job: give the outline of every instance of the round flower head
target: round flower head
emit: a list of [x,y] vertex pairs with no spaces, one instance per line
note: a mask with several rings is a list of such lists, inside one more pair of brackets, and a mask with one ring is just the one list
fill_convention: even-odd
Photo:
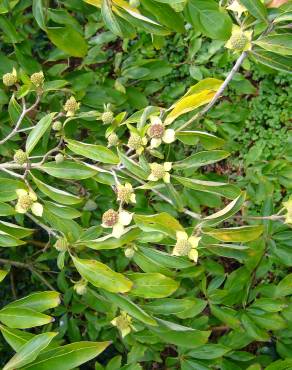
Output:
[[115,134],[114,132],[110,134],[107,139],[108,141],[108,147],[115,146],[118,144],[119,140],[118,135],[117,137],[116,132]]
[[163,179],[163,180],[165,183],[169,183],[170,181],[170,176],[169,171],[170,171],[172,167],[172,163],[170,162],[165,162],[164,164],[152,163],[149,165],[151,170],[151,174],[148,176],[148,180],[151,181],[157,181]]
[[3,84],[8,87],[15,85],[17,81],[17,73],[14,67],[12,71],[13,72],[4,74],[2,80],[3,78]]
[[120,185],[122,184],[117,185],[117,200],[123,203],[136,203],[136,198],[131,184],[129,183],[125,183],[125,185]]
[[188,237],[187,233],[181,231],[176,232],[177,241],[173,250],[172,255],[177,256],[187,256],[195,262],[197,262],[198,256],[197,247],[201,238],[199,237],[194,236]]
[[230,38],[225,45],[225,47],[235,51],[240,52],[244,51],[251,50],[251,47],[252,31],[243,31],[239,26],[233,25],[231,37]]
[[60,121],[55,121],[54,123],[53,121],[52,128],[54,131],[58,131],[62,130],[63,126],[62,122]]
[[132,320],[130,316],[125,312],[121,312],[121,315],[118,316],[111,321],[111,323],[112,325],[117,327],[117,328],[120,332],[123,338],[131,332],[132,328]]
[[73,96],[72,96],[65,102],[64,109],[67,113],[66,116],[69,117],[74,116],[75,112],[79,109],[80,103],[79,104]]
[[169,144],[175,141],[175,131],[172,129],[165,129],[165,127],[162,122],[160,118],[156,116],[152,116],[150,117],[151,125],[148,130],[148,134],[151,139],[151,140],[150,144],[151,148],[155,148],[159,147],[162,142]]
[[104,124],[108,124],[112,123],[113,119],[114,119],[114,115],[113,112],[109,111],[105,111],[102,115],[101,117],[102,121]]
[[17,164],[22,165],[28,161],[28,157],[26,153],[27,152],[25,152],[21,149],[20,149],[16,151],[13,158],[14,158],[14,160]]
[[231,4],[231,5],[228,6],[227,9],[232,11],[238,14],[238,17],[241,17],[242,13],[248,10],[242,5],[240,3],[238,0],[234,0]]
[[64,155],[62,153],[58,153],[54,158],[56,163],[62,163],[64,160]]
[[41,217],[43,212],[43,206],[38,202],[37,201],[37,197],[35,193],[31,190],[27,191],[23,189],[17,189],[16,191],[18,198],[17,204],[16,204],[15,208],[16,212],[21,213],[25,213],[30,210],[31,210],[34,215]]
[[137,154],[141,154],[144,150],[144,146],[147,145],[147,140],[144,136],[143,138],[139,135],[135,133],[132,133],[128,141],[127,145],[130,149],[135,150]]
[[44,81],[44,75],[42,71],[35,73],[31,75],[30,79],[33,85],[36,85],[34,86],[39,87],[43,85]]
[[74,284],[74,289],[78,295],[82,295],[86,294],[87,290],[87,281],[85,279],[81,279],[81,280]]
[[112,236],[116,238],[120,238],[123,234],[126,226],[130,224],[132,220],[133,214],[128,212],[124,210],[120,210],[119,212],[112,210],[114,209],[110,209],[104,213],[102,217],[102,224],[101,226],[105,228],[112,228]]

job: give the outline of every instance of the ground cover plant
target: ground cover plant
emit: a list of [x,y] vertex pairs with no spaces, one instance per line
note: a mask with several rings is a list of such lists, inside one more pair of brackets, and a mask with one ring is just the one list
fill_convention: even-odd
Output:
[[233,369],[292,369],[292,273],[291,240],[292,234],[291,159],[291,5],[290,1],[139,0],[44,1],[16,0],[0,2],[0,26],[1,30],[0,71],[2,79],[0,94],[0,277],[1,283],[0,332],[0,364],[4,369],[57,370],[84,369],[108,370],[171,369]]

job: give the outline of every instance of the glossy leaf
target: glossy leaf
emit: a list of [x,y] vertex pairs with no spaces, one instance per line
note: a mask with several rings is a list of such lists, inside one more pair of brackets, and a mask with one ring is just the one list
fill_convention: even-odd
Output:
[[96,174],[97,171],[88,166],[80,163],[76,163],[68,160],[60,163],[52,162],[48,162],[44,164],[40,167],[41,170],[54,177],[64,179],[80,180],[92,177]]
[[292,54],[292,45],[291,34],[286,33],[284,34],[275,34],[266,36],[261,38],[261,39],[254,41],[255,44],[259,46],[268,51],[272,52],[286,56],[291,56]]
[[195,167],[205,166],[209,164],[215,163],[223,159],[227,158],[230,154],[231,153],[221,150],[214,150],[212,151],[206,151],[198,152],[180,161],[173,164],[173,168],[176,169],[187,169]]
[[27,308],[13,308],[7,307],[0,310],[0,321],[4,324],[10,328],[15,328],[22,329],[31,328],[37,326],[41,326],[52,322],[53,321],[52,317],[43,314],[32,310]]
[[60,303],[61,302],[60,298],[60,294],[58,292],[50,291],[35,293],[30,294],[30,295],[23,298],[15,301],[5,306],[5,308],[25,308],[33,310],[38,312],[42,312],[47,310],[53,308],[57,307]]
[[121,293],[128,292],[132,287],[132,282],[123,275],[112,270],[106,265],[100,262],[95,260],[81,259],[76,257],[72,257],[75,266],[79,273],[83,277],[95,286],[102,288],[110,292],[116,293],[120,292]]
[[262,234],[264,230],[264,229],[263,225],[256,225],[252,226],[245,226],[233,228],[218,229],[206,230],[203,229],[203,233],[212,237],[218,240],[226,242],[247,242],[258,239]]
[[251,15],[258,19],[260,19],[264,21],[266,21],[267,17],[267,11],[265,7],[261,1],[259,0],[241,0],[241,4],[245,6]]

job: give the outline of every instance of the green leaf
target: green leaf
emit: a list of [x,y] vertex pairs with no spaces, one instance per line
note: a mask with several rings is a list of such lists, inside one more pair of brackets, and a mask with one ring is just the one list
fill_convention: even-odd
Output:
[[244,328],[249,336],[255,340],[260,341],[268,341],[270,338],[266,331],[263,330],[257,326],[250,316],[244,313],[241,316],[241,321],[243,325]]
[[292,273],[291,273],[287,275],[279,282],[279,283],[276,288],[275,294],[277,298],[284,297],[292,294]]
[[266,367],[266,370],[290,370],[288,369],[292,368],[292,359],[287,359],[285,360],[279,360],[274,362]]
[[50,291],[45,291],[47,292],[34,293],[30,294],[30,295],[23,298],[15,301],[5,306],[4,308],[25,308],[33,310],[38,312],[42,312],[49,309],[57,307],[60,303],[61,302],[60,298],[60,294],[58,292]]
[[103,146],[99,145],[87,144],[88,143],[79,142],[74,140],[66,139],[67,145],[68,148],[75,153],[91,159],[99,162],[113,164],[117,164],[119,163],[119,159],[117,155],[115,154],[109,149]]
[[117,293],[124,293],[129,291],[132,287],[132,282],[123,275],[112,270],[106,265],[100,262],[95,260],[81,259],[76,257],[72,257],[75,266],[80,275],[97,287],[102,288],[110,292]]
[[292,44],[291,35],[290,33],[287,33],[283,34],[278,34],[270,35],[263,37],[258,40],[253,41],[253,43],[259,46],[268,51],[272,52],[286,56],[291,56],[292,54]]
[[144,180],[146,180],[148,177],[150,173],[150,169],[148,172],[146,171],[139,165],[133,160],[129,158],[123,153],[119,150],[118,151],[118,152],[121,162],[126,168],[128,170],[133,174],[138,177]]
[[6,270],[0,269],[0,282],[2,282],[5,278],[9,272],[9,270]]
[[151,327],[151,330],[154,331],[157,336],[164,342],[169,343],[187,348],[195,348],[206,343],[211,332],[209,331],[202,331],[187,327],[167,321],[159,319],[157,319],[159,326],[157,327]]
[[186,318],[193,317],[197,315],[205,309],[207,302],[201,299],[195,298],[184,298],[180,299],[168,298],[159,299],[152,302],[146,303],[143,307],[154,314],[159,315],[175,315],[178,317]]
[[18,33],[15,27],[12,22],[7,18],[9,17],[1,16],[0,17],[0,30],[1,28],[3,32],[2,34],[2,38],[3,36],[7,37],[8,42],[14,44],[20,42],[22,39],[21,35]]
[[16,189],[26,189],[26,185],[22,182],[18,180],[14,180],[6,178],[0,178],[0,201],[4,202],[9,201],[11,201],[17,199]]
[[114,249],[119,248],[137,239],[137,237],[141,234],[141,230],[137,228],[132,228],[118,239],[107,235],[107,236],[99,238],[100,239],[90,240],[86,240],[75,243],[77,244],[84,245],[89,248],[97,250],[110,249]]
[[131,279],[133,283],[133,287],[131,290],[130,294],[140,297],[147,298],[163,298],[168,296],[175,292],[179,288],[179,283],[176,281],[159,273],[128,273],[127,276]]
[[53,318],[51,317],[27,308],[10,308],[8,307],[0,310],[0,321],[10,328],[14,328],[23,329],[39,326],[45,325],[52,322]]
[[202,346],[201,346],[188,352],[188,356],[199,359],[207,360],[219,358],[231,351],[231,349],[224,346],[220,344],[207,344]]
[[202,222],[203,227],[204,226],[214,226],[229,218],[240,210],[244,202],[246,194],[243,191],[239,196],[230,203],[224,208],[218,212],[204,218]]
[[250,14],[256,18],[265,21],[267,20],[267,10],[263,3],[259,0],[240,0],[241,4],[246,7]]
[[191,189],[200,191],[201,192],[205,192],[222,196],[228,199],[234,199],[239,196],[240,190],[237,186],[230,184],[209,181],[205,181],[197,179],[188,178],[171,175],[173,176],[171,177],[186,187]]
[[44,183],[31,174],[32,177],[34,182],[37,186],[40,191],[47,196],[56,202],[67,205],[71,205],[80,203],[82,200],[81,198],[75,195],[69,193],[63,190],[58,189],[53,187],[50,185]]
[[215,163],[230,156],[230,153],[222,150],[215,150],[211,151],[206,151],[198,152],[188,157],[183,160],[174,163],[173,166],[174,169],[188,169],[196,167],[205,166],[209,164]]
[[71,26],[67,25],[63,27],[50,28],[47,30],[47,34],[52,43],[56,45],[59,49],[63,51],[67,54],[71,56],[78,57],[85,57],[87,53],[87,44],[83,36]]
[[126,312],[131,316],[138,320],[139,320],[144,323],[151,326],[156,326],[157,324],[155,320],[146,312],[139,306],[133,302],[127,297],[119,294],[113,294],[105,291],[104,293],[105,297],[115,304],[121,309]]
[[0,230],[8,234],[17,238],[23,238],[32,234],[35,231],[32,229],[26,228],[21,226],[4,221],[0,221]]
[[252,55],[256,61],[273,69],[281,71],[287,73],[291,74],[292,72],[292,57],[286,57],[279,55],[278,54],[269,52],[259,48],[251,50]]
[[196,145],[199,139],[201,143],[204,147],[205,148],[209,150],[216,149],[223,146],[225,142],[225,140],[214,135],[206,132],[200,131],[180,131],[176,133],[176,138],[185,144],[190,145]]
[[113,13],[111,6],[111,1],[109,0],[102,0],[101,5],[101,13],[104,21],[107,27],[115,34],[119,36],[123,36],[123,33],[120,25],[117,18],[116,17]]
[[15,354],[4,367],[3,370],[12,370],[17,369],[29,364],[35,360],[41,351],[42,351],[49,345],[52,340],[58,333],[51,332],[47,332],[39,335],[36,335],[19,349],[18,353]]
[[262,234],[264,230],[264,225],[253,225],[251,226],[244,226],[232,228],[217,229],[205,230],[203,228],[203,234],[209,235],[218,240],[226,242],[247,242],[255,240],[259,238]]
[[40,120],[37,124],[30,132],[27,138],[26,143],[26,151],[28,155],[35,147],[39,141],[40,140],[51,125],[53,118],[54,117],[56,113],[49,113]]
[[18,352],[21,347],[34,337],[34,334],[32,334],[28,332],[10,328],[0,325],[0,329],[3,336],[7,343],[12,347],[15,352]]
[[32,12],[35,19],[38,25],[41,29],[45,31],[46,29],[46,22],[45,11],[46,9],[44,5],[43,0],[33,0],[32,8]]
[[16,212],[14,208],[8,204],[0,202],[0,216],[8,216],[15,215]]
[[62,179],[66,179],[79,180],[89,178],[95,175],[97,171],[91,167],[83,164],[72,161],[67,160],[60,163],[50,162],[46,163],[39,167],[39,169],[54,177]]
[[93,359],[106,349],[110,344],[110,342],[84,342],[75,343],[52,349],[48,351],[41,353],[35,361],[29,365],[23,368],[23,370],[71,370]]
[[12,247],[25,244],[25,242],[15,237],[10,235],[5,232],[0,230],[0,247]]
[[228,40],[231,34],[232,26],[232,21],[227,12],[226,12],[219,8],[218,4],[212,0],[189,0],[188,3],[187,8],[190,18],[191,23],[195,28],[200,30],[203,34],[214,39],[219,40]]
[[134,214],[134,220],[137,226],[146,232],[157,231],[161,232],[164,234],[168,235],[174,239],[176,239],[176,231],[184,231],[184,229],[176,219],[167,213],[163,212],[163,213],[151,215],[140,215]]

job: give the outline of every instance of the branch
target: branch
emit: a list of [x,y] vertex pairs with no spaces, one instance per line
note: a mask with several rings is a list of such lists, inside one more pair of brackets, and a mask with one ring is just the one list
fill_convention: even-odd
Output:
[[18,130],[23,120],[27,113],[28,113],[35,108],[38,104],[40,100],[40,95],[38,95],[36,100],[35,103],[28,108],[26,110],[26,105],[24,100],[23,102],[23,106],[22,111],[14,128],[6,137],[1,140],[0,141],[0,145],[4,144],[7,141],[11,138],[18,133]]
[[232,69],[227,76],[225,80],[211,101],[207,104],[205,108],[204,108],[189,120],[176,130],[176,132],[178,132],[182,130],[199,118],[200,118],[210,110],[221,96],[228,85],[233,78],[235,74],[239,69],[245,59],[247,55],[247,51],[244,51],[240,56],[236,62]]

